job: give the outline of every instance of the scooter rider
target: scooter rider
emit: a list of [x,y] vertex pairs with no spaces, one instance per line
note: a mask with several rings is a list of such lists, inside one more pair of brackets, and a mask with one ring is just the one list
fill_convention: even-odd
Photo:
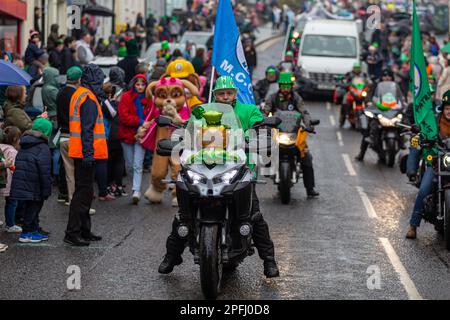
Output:
[[[264,260],[264,274],[267,278],[278,277],[279,271],[275,259],[274,245],[270,237],[268,226],[260,211],[259,202],[257,195],[254,188],[252,198],[252,212],[253,230],[252,237],[256,248],[261,259]],[[244,130],[250,129],[256,124],[263,120],[263,116],[260,110],[254,105],[240,103],[237,99],[237,94],[238,90],[234,83],[232,78],[228,76],[221,76],[216,82],[214,90],[215,102],[232,105],[236,114],[239,119]],[[173,221],[173,226],[172,231],[167,240],[166,244],[167,252],[161,264],[158,269],[159,273],[166,274],[171,273],[175,265],[180,265],[183,261],[181,256],[184,250],[187,240],[182,239],[178,236],[177,231],[180,222],[183,218],[183,212],[180,211]]]
[[[276,93],[270,96],[266,103],[264,111],[265,114],[273,113],[278,110],[291,111],[296,111],[300,112],[302,116],[301,118],[304,124],[307,128],[311,128],[311,118],[309,112],[305,109],[304,102],[300,95],[293,90],[294,85],[292,73],[288,72],[281,72],[279,79],[279,91]],[[304,186],[306,187],[308,197],[311,198],[319,196],[319,193],[315,189],[315,182],[312,155],[308,152],[306,156],[300,160],[303,173]]]
[[277,91],[278,69],[274,66],[269,66],[266,70],[265,74],[265,78],[258,81],[254,87],[255,100],[257,105],[259,105],[264,102],[267,98],[269,96],[273,93]]

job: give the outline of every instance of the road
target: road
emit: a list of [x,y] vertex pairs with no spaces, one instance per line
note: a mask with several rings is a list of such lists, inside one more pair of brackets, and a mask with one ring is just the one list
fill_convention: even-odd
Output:
[[[308,102],[307,107],[313,117],[322,120],[316,135],[311,137],[309,143],[313,155],[319,199],[307,200],[302,182],[294,187],[292,204],[282,206],[272,181],[257,187],[263,213],[269,225],[281,274],[280,278],[267,280],[263,275],[262,262],[257,255],[247,258],[234,273],[226,275],[220,299],[450,299],[450,255],[431,225],[425,224],[419,229],[417,241],[411,241],[404,238],[416,192],[415,188],[409,185],[397,167],[389,168],[378,164],[374,153],[369,150],[364,163],[356,163],[352,160],[359,150],[360,135],[347,128],[339,129],[336,125],[338,109],[322,101]],[[169,275],[159,275],[157,269],[165,251],[165,242],[176,210],[170,207],[169,193],[164,204],[156,206],[142,202],[137,206],[132,206],[129,197],[109,203],[93,203],[98,212],[93,218],[93,230],[104,237],[104,241],[87,248],[72,248],[62,243],[68,216],[68,208],[56,202],[56,193],[46,203],[41,215],[41,224],[52,232],[49,243],[41,245],[22,245],[17,242],[17,237],[0,232],[0,242],[9,244],[11,249],[0,255],[0,299],[203,299],[199,279],[199,269],[187,249],[183,256],[184,262]],[[282,40],[273,40],[259,47],[259,64],[255,78],[262,77],[265,66],[277,63],[281,54]],[[78,266],[81,271],[81,290],[70,291],[67,287],[69,266]],[[148,187],[148,172],[144,179],[144,187]]]

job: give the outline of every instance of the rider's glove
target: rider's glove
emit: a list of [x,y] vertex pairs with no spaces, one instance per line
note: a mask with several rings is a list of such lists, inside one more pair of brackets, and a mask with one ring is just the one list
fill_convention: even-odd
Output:
[[411,139],[411,147],[417,149],[421,148],[420,147],[420,135],[418,134],[416,135],[414,135]]

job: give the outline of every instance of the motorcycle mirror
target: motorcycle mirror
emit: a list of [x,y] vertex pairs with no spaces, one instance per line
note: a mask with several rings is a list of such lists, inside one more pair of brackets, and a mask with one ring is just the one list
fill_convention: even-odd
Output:
[[413,126],[412,124],[411,131],[412,133],[416,134],[420,133],[420,129],[421,129],[419,124],[414,124]]
[[266,118],[263,118],[265,119],[261,122],[255,125],[254,128],[259,128],[257,127],[265,126],[269,127],[274,128],[278,127],[282,122],[282,121],[280,118],[276,117],[270,117]]
[[311,120],[310,124],[312,125],[310,126],[316,126],[320,124],[320,120],[318,119],[314,120]]
[[175,143],[169,139],[163,139],[158,142],[156,151],[158,155],[163,156],[171,156],[172,154],[173,149],[175,145]]
[[172,120],[169,118],[164,116],[160,116],[155,119],[156,124],[160,127],[166,127],[172,125]]

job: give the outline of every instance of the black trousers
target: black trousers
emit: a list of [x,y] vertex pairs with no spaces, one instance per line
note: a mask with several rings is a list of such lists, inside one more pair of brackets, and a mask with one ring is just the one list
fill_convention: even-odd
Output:
[[70,206],[69,219],[66,231],[66,235],[71,237],[80,236],[83,234],[89,234],[91,230],[91,221],[89,213],[93,199],[94,193],[94,182],[95,166],[88,168],[82,168],[82,159],[74,159],[75,175],[75,191]]
[[307,190],[313,189],[315,186],[315,181],[313,165],[313,159],[311,154],[307,153],[305,157],[301,159],[300,164],[301,164],[301,168],[303,172],[303,179],[304,185]]
[[123,186],[123,178],[124,174],[125,162],[124,158],[123,151],[120,141],[109,141],[108,144],[108,185],[115,184],[118,186]]
[[43,200],[41,201],[21,201],[22,206],[24,223],[23,228],[23,233],[28,233],[37,232],[39,228],[39,214],[43,206],[44,202]]
[[[252,236],[254,244],[258,251],[259,256],[263,260],[270,259],[270,260],[274,259],[275,252],[274,251],[274,245],[270,237],[268,224],[264,219],[260,211],[259,202],[255,189],[253,189],[252,210],[253,233]],[[172,230],[167,240],[166,244],[167,254],[173,256],[181,256],[189,240],[192,241],[195,239],[183,239],[178,236],[177,231],[178,227],[180,224],[180,214],[175,217],[172,226]]]

